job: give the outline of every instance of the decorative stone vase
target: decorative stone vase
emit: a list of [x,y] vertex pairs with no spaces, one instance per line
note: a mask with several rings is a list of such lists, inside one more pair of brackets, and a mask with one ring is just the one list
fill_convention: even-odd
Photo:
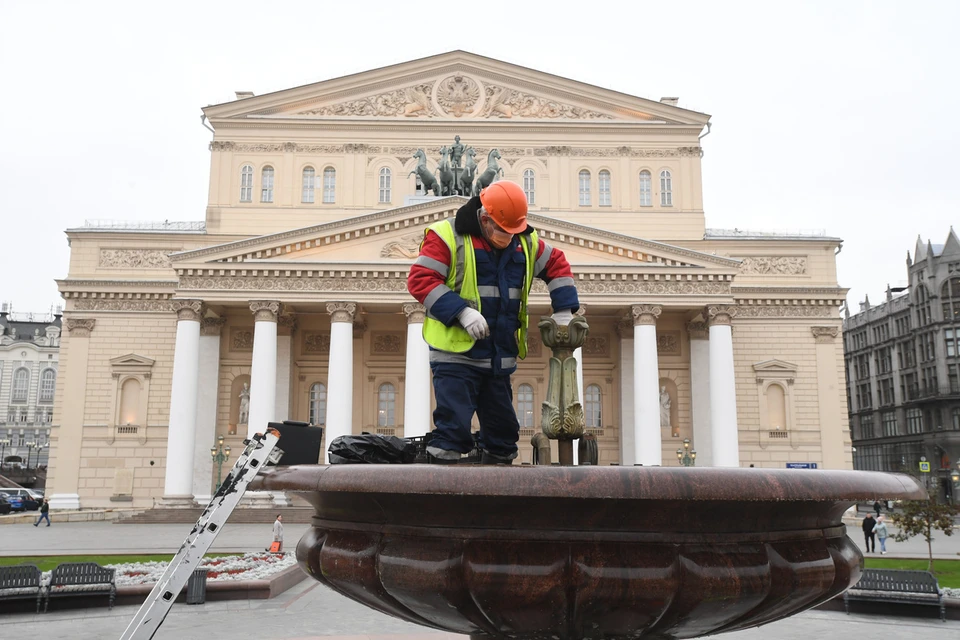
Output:
[[316,519],[297,547],[297,559],[306,573],[342,594],[379,611],[425,626],[479,638],[553,639],[691,638],[766,624],[807,609],[838,595],[859,580],[863,558],[857,546],[848,538],[841,517],[850,504],[880,495],[890,499],[922,499],[927,494],[908,476],[868,472],[744,469],[628,467],[547,467],[396,465],[344,465],[279,468],[259,480],[259,489],[298,492],[316,508]]
[[538,325],[543,344],[552,350],[552,356],[549,361],[549,373],[546,397],[542,404],[541,429],[548,438],[558,440],[559,463],[565,467],[573,464],[572,441],[580,438],[584,434],[585,422],[584,411],[578,394],[577,375],[577,361],[573,354],[575,350],[583,345],[589,331],[586,319],[581,316],[574,316],[568,325],[560,325],[551,317],[542,318]]

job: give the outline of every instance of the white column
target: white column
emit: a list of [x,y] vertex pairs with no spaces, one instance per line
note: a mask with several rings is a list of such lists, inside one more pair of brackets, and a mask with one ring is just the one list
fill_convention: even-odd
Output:
[[731,320],[736,314],[736,308],[732,306],[709,306],[706,311],[709,325],[709,373],[713,466],[724,467],[740,467],[739,452],[735,376]]
[[290,403],[290,394],[292,374],[292,345],[293,333],[296,328],[296,317],[291,315],[280,315],[278,319],[278,327],[276,369],[275,415],[273,421],[281,422],[289,419]]
[[632,466],[635,462],[634,386],[634,328],[633,319],[629,317],[618,322],[617,330],[620,340],[620,465],[625,466]]
[[250,392],[250,400],[247,437],[264,432],[268,423],[276,420],[277,348],[277,319],[280,309],[280,303],[276,301],[251,301],[250,307],[255,319],[254,341],[252,358]]
[[221,328],[226,323],[224,318],[204,318],[201,322],[199,345],[199,378],[196,420],[196,435],[194,449],[193,495],[196,503],[204,506],[210,502],[213,482],[213,464],[209,451],[216,441],[216,426],[219,379],[220,343]]
[[698,453],[696,464],[703,467],[713,466],[713,461],[710,401],[710,366],[708,328],[706,322],[692,322],[687,325],[690,349],[691,386],[693,441],[692,446]]
[[635,463],[647,466],[660,466],[662,462],[662,450],[659,403],[659,371],[656,332],[656,321],[663,309],[658,305],[634,305],[631,309],[634,321],[634,419],[635,423],[634,438]]
[[404,437],[423,437],[431,428],[431,413],[430,392],[431,376],[429,364],[429,348],[422,336],[423,323],[425,318],[425,307],[418,303],[407,303],[402,306],[407,318],[406,356],[404,386]]
[[173,307],[177,314],[177,330],[172,377],[164,489],[161,506],[191,506],[193,502],[193,472],[198,396],[200,326],[202,302],[198,300],[173,300]]
[[[329,451],[329,445],[335,438],[353,433],[352,409],[353,405],[353,322],[357,305],[350,302],[332,302],[327,304],[327,310],[331,315],[331,326],[328,374],[328,393],[325,442]],[[326,451],[324,456],[329,460]]]

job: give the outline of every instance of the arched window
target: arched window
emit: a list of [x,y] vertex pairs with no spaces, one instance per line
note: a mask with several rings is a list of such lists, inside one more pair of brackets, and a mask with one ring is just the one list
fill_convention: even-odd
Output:
[[391,170],[386,167],[382,167],[379,172],[379,203],[390,203],[392,199],[392,177]]
[[323,174],[323,203],[335,203],[336,199],[336,170],[332,167],[325,167]]
[[274,170],[272,166],[267,166],[262,169],[261,188],[261,202],[266,203],[272,203],[274,200]]
[[581,170],[579,173],[579,206],[590,206],[591,202],[590,191],[590,172],[586,170]]
[[56,370],[48,368],[42,372],[41,377],[39,395],[39,402],[53,402],[56,382]]
[[252,202],[253,173],[253,166],[248,164],[242,167],[241,172],[240,199],[241,202]]
[[533,169],[526,169],[523,173],[523,190],[526,196],[528,205],[532,205],[535,204],[535,175]]
[[521,428],[534,428],[534,396],[533,387],[528,384],[522,384],[518,387],[517,396],[517,417]]
[[947,322],[955,322],[960,321],[960,278],[951,278],[943,284],[941,294],[943,313],[943,320]]
[[121,385],[121,397],[119,423],[122,425],[137,425],[141,424],[139,413],[140,403],[141,384],[137,378],[129,378]]
[[599,197],[599,206],[611,206],[611,175],[609,171],[605,170],[601,170],[598,175]]
[[14,372],[12,383],[11,398],[11,402],[27,402],[30,380],[30,373],[28,369],[21,367]]
[[325,425],[325,421],[327,394],[326,388],[324,384],[317,382],[310,387],[309,396],[309,424],[317,426],[321,426]]
[[652,206],[652,181],[651,172],[644,170],[639,173],[640,199],[640,206]]
[[670,170],[662,170],[660,173],[660,201],[661,206],[672,206],[672,178]]
[[314,203],[315,201],[314,191],[315,179],[315,170],[311,167],[303,168],[302,177],[302,203]]
[[601,413],[602,401],[602,397],[600,387],[595,384],[591,384],[586,388],[584,393],[585,397],[584,410],[585,408],[585,427],[592,428],[598,429],[602,428],[602,417]]
[[766,391],[766,403],[769,430],[773,431],[782,430],[787,430],[786,403],[784,388],[778,384],[770,384]]
[[391,427],[395,426],[395,411],[396,393],[394,385],[390,383],[384,383],[380,385],[378,392],[378,427]]

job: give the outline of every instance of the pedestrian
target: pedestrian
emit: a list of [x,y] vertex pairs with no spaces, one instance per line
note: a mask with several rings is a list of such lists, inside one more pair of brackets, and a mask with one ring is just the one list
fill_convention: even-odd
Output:
[[273,545],[271,545],[270,551],[277,553],[281,553],[283,544],[283,534],[282,515],[278,514],[273,526]]
[[40,510],[40,514],[37,521],[34,525],[35,527],[39,526],[40,522],[44,519],[46,519],[48,528],[51,523],[49,515],[49,502],[45,497],[41,503]]
[[887,527],[884,521],[884,516],[880,515],[877,519],[877,523],[874,527],[873,530],[880,542],[881,552],[882,555],[886,553],[885,543],[888,536],[888,532]]
[[475,413],[479,419],[482,464],[511,464],[518,454],[519,424],[513,404],[510,376],[527,353],[528,297],[534,276],[547,283],[556,323],[567,326],[580,306],[571,268],[562,251],[545,243],[527,222],[527,199],[519,184],[499,180],[481,191],[458,210],[454,220],[443,220],[428,227],[418,257],[408,276],[408,291],[427,308],[422,335],[430,347],[429,356],[436,402],[433,418],[436,427],[427,450],[430,462],[454,464],[475,447],[470,428]]
[[868,513],[861,524],[865,539],[865,547],[867,552],[875,552],[876,548],[875,536],[874,529],[876,522],[872,513]]
[[877,499],[874,503],[873,507],[876,513],[877,518],[879,518],[881,514],[881,503]]

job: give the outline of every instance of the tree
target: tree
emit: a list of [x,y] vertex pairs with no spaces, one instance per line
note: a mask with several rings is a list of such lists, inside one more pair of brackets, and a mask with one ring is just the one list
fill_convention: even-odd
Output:
[[900,530],[894,537],[899,543],[918,535],[923,536],[928,545],[928,571],[933,571],[934,565],[932,550],[933,532],[938,529],[948,536],[953,536],[954,516],[958,514],[958,509],[954,505],[938,503],[935,499],[903,501],[901,511],[893,514],[892,521]]

